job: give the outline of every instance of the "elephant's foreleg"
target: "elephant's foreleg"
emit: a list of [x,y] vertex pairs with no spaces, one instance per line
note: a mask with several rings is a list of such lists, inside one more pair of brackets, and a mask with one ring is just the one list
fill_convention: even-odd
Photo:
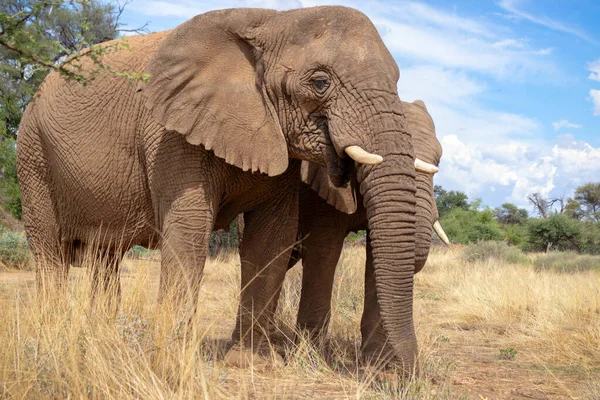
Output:
[[338,229],[334,226],[329,229],[313,229],[305,240],[302,253],[302,264],[303,270],[301,300],[299,306],[297,325],[300,331],[306,331],[311,341],[316,345],[322,345],[326,335],[329,323],[331,311],[331,301],[335,271],[343,246],[346,231]]
[[269,356],[268,337],[273,327],[273,319],[279,295],[287,269],[291,251],[296,238],[297,228],[297,193],[291,193],[260,206],[256,209],[244,214],[244,237],[240,251],[242,271],[241,280],[241,297],[236,326],[232,337],[234,345],[225,358],[227,364],[245,366],[252,363],[256,366],[264,365],[264,357]]
[[185,313],[190,317],[195,313],[205,261],[208,255],[209,241],[214,222],[214,204],[206,202],[207,197],[204,190],[200,188],[189,191],[173,202],[165,216],[162,226],[161,251],[162,256],[159,295],[159,300],[162,304],[167,300],[173,303],[175,309]]

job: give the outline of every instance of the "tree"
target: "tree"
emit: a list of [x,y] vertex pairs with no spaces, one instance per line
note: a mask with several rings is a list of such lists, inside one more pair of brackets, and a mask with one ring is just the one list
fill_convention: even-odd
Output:
[[14,139],[8,138],[0,142],[0,171],[2,178],[0,181],[0,199],[4,208],[16,218],[21,219],[21,199],[17,176],[16,163],[16,145]]
[[528,194],[527,198],[533,206],[535,211],[543,218],[547,218],[551,213],[551,202],[539,192],[534,192],[536,193]]
[[463,192],[453,190],[449,191],[444,190],[440,185],[434,185],[434,195],[440,218],[446,215],[452,210],[457,208],[465,211],[471,209],[468,201],[468,196]]
[[503,224],[519,224],[523,222],[528,218],[528,214],[527,210],[520,208],[513,204],[509,203],[505,203],[500,207],[496,208],[493,213],[497,221]]
[[577,188],[575,191],[573,200],[579,204],[581,213],[583,218],[595,222],[600,222],[600,183],[587,183]]
[[503,236],[498,223],[494,218],[491,209],[482,210],[478,210],[476,206],[472,206],[467,210],[460,207],[453,208],[439,220],[453,243],[467,244],[473,242],[493,240],[502,240]]
[[544,219],[530,219],[527,224],[528,238],[528,249],[532,251],[543,251],[554,250],[565,251],[569,250],[574,251],[580,251],[582,236],[582,229],[581,222],[571,219],[564,215],[556,214]]
[[573,199],[569,198],[566,205],[565,205],[563,214],[570,218],[580,220],[584,217],[584,213],[582,209],[581,208],[581,204]]

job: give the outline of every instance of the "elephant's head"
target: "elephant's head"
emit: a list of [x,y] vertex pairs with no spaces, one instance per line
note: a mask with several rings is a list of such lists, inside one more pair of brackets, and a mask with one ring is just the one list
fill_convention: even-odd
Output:
[[369,19],[358,11],[342,7],[317,7],[283,12],[254,9],[236,9],[212,12],[198,16],[180,26],[168,35],[148,64],[147,71],[151,76],[143,91],[154,118],[168,130],[180,133],[192,144],[201,145],[229,163],[245,170],[258,171],[272,176],[283,173],[288,167],[288,158],[302,159],[326,166],[330,176],[336,184],[344,184],[357,161],[357,175],[368,216],[381,316],[395,353],[407,371],[413,369],[417,349],[412,313],[416,213],[414,152],[403,106],[397,94],[398,67]]

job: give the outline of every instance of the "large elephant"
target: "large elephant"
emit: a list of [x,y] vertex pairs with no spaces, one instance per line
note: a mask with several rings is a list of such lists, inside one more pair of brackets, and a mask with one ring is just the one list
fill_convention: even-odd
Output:
[[[302,289],[297,324],[299,329],[305,331],[316,344],[322,343],[329,323],[334,274],[343,246],[344,239],[350,231],[368,230],[367,210],[362,206],[360,193],[355,195],[359,198],[356,213],[348,214],[348,198],[354,196],[352,185],[342,189],[331,185],[316,186],[317,192],[307,185],[301,185],[300,192],[298,238],[301,244],[294,249],[289,265],[290,269],[301,259],[303,268]],[[393,355],[392,349],[386,345],[389,339],[381,322],[373,265],[371,238],[367,235],[367,260],[365,276],[365,300],[361,328],[363,357],[385,361]],[[415,274],[422,269],[427,259],[432,239],[432,226],[443,241],[448,244],[448,239],[438,221],[439,216],[433,194],[433,174],[437,169],[423,168],[416,176],[417,194]],[[434,123],[423,102],[418,100],[413,103],[403,103],[412,137],[416,157],[431,165],[438,166],[442,154],[442,148],[436,136]],[[329,180],[323,166],[311,170],[303,168],[303,179],[309,183]]]
[[[245,239],[241,249],[243,288],[234,340],[244,344],[239,360],[244,361],[249,349],[262,350],[287,266],[297,227],[300,159],[325,166],[332,181],[344,186],[357,162],[356,174],[367,212],[380,314],[394,352],[407,372],[413,370],[417,348],[412,315],[416,207],[415,162],[411,137],[397,92],[398,68],[372,23],[359,11],[342,7],[318,7],[282,12],[258,9],[232,9],[202,14],[168,32],[125,38],[130,50],[107,51],[101,62],[118,71],[148,73],[150,79],[135,86],[114,75],[100,75],[84,86],[51,72],[23,116],[18,139],[18,173],[22,189],[23,219],[31,247],[36,257],[39,287],[64,286],[70,264],[85,248],[96,247],[100,265],[94,277],[96,291],[110,288],[118,279],[118,263],[124,251],[135,244],[162,249],[160,292],[161,300],[174,293],[185,311],[195,308],[211,230],[225,226],[240,213],[245,213]],[[83,72],[96,68],[89,60],[83,64]]]

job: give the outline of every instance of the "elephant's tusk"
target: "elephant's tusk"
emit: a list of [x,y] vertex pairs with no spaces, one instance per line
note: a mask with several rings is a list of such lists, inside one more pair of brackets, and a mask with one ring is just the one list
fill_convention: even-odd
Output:
[[414,161],[415,168],[417,172],[432,174],[438,173],[439,169],[435,165],[425,162],[417,158],[415,158],[415,163]]
[[439,221],[437,221],[433,224],[433,228],[439,237],[446,245],[450,245],[450,242],[448,238]]
[[369,165],[375,165],[379,164],[383,161],[383,157],[379,155],[370,153],[361,148],[360,146],[353,145],[345,148],[345,153],[358,163]]

